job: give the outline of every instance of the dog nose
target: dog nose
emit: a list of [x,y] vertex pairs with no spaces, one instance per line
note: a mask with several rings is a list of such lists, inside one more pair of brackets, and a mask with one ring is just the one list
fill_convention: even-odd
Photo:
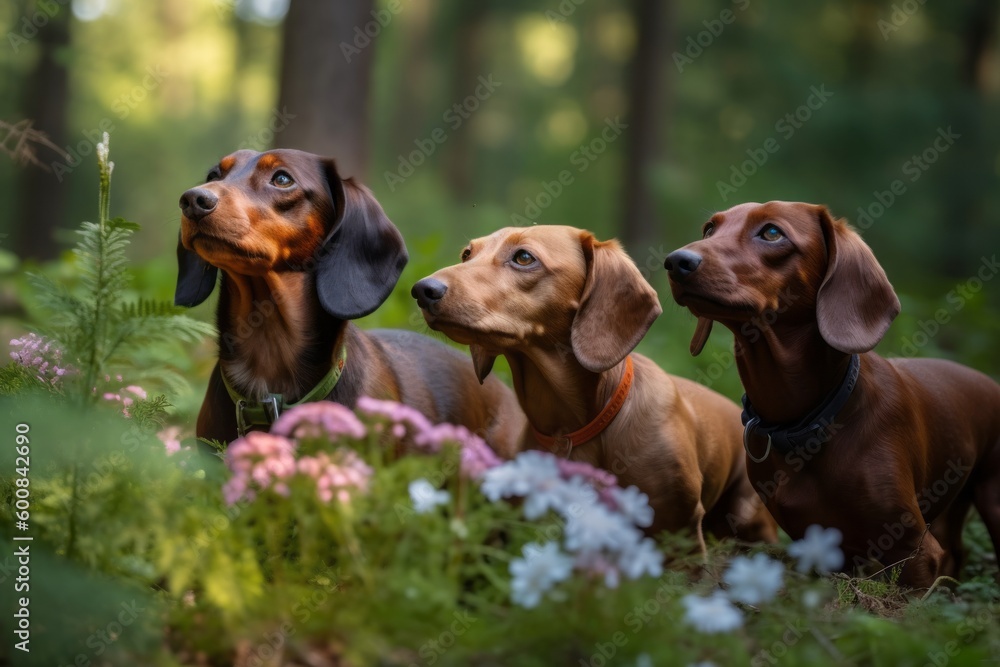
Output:
[[203,188],[194,188],[185,192],[181,197],[179,203],[183,215],[193,222],[197,222],[210,213],[215,209],[218,203],[218,198],[215,194],[208,190]]
[[424,278],[416,283],[411,290],[411,296],[416,299],[420,308],[426,309],[440,301],[447,291],[447,285],[439,280],[432,278]]
[[677,281],[682,281],[697,270],[702,261],[702,257],[694,251],[683,249],[672,251],[665,259],[664,266],[671,278]]

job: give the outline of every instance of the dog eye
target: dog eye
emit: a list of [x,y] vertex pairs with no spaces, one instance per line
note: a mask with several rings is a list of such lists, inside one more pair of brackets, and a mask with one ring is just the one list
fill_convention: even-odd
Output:
[[767,224],[758,235],[766,241],[773,242],[781,240],[784,236],[783,232],[776,226],[772,224]]
[[714,233],[715,229],[715,223],[710,222],[705,225],[703,232],[703,238],[708,238]]
[[294,184],[294,181],[288,173],[284,171],[277,171],[271,179],[272,184],[278,187],[285,188],[289,187]]
[[468,260],[471,256],[472,252],[470,247],[466,247],[461,254],[461,261],[464,262]]
[[221,179],[221,172],[217,166],[209,171],[206,177],[206,182],[209,182]]
[[516,264],[523,267],[529,266],[536,262],[537,260],[532,254],[525,250],[522,249],[515,252],[511,260]]

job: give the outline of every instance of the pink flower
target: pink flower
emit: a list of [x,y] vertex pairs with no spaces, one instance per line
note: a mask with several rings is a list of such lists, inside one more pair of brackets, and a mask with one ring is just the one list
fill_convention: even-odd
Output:
[[177,426],[171,426],[157,433],[157,437],[163,442],[167,454],[172,455],[181,450],[180,437],[181,428]]
[[[318,498],[326,504],[335,497],[341,502],[349,502],[354,492],[367,492],[373,471],[352,449],[339,448],[331,452],[321,452],[313,456],[304,455],[297,458],[297,444],[283,435],[272,433],[251,432],[246,436],[232,443],[227,451],[226,462],[233,475],[222,489],[227,504],[233,504],[241,499],[252,500],[261,492],[268,490],[287,498],[291,493],[290,481],[294,478],[310,481],[315,487]],[[307,420],[301,421],[289,419],[280,430],[300,432],[303,428],[308,432],[319,425],[352,428],[351,419],[344,419],[337,404],[329,403],[319,409],[300,412]],[[315,416],[317,421],[308,421]]]
[[294,443],[283,437],[261,432],[252,432],[233,442],[226,451],[226,464],[234,474],[222,489],[227,503],[231,505],[242,499],[251,500],[256,496],[256,490],[265,490],[291,476],[295,470],[294,454],[296,447]]
[[557,465],[563,478],[567,479],[577,476],[581,477],[592,483],[598,491],[611,488],[617,486],[617,480],[616,476],[605,470],[597,468],[586,463],[561,459],[557,459]]
[[485,442],[478,438],[474,438],[466,442],[461,452],[461,468],[462,474],[471,479],[478,480],[488,470],[497,466],[501,465],[502,461],[497,455]]
[[312,438],[329,437],[332,441],[343,435],[358,440],[363,439],[367,434],[365,427],[351,410],[341,404],[328,401],[320,401],[295,407],[282,414],[272,427],[271,434],[300,438]]
[[16,362],[27,369],[34,371],[36,378],[40,381],[56,388],[65,375],[75,373],[76,369],[69,365],[61,366],[63,352],[51,341],[46,338],[30,332],[21,338],[10,340],[11,351],[9,356]]

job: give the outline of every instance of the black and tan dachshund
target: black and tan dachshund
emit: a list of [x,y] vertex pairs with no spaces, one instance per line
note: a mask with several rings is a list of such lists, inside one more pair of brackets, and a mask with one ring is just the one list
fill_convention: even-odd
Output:
[[481,386],[467,357],[440,342],[412,332],[387,330],[363,331],[349,322],[374,312],[391,293],[408,258],[403,238],[366,187],[338,175],[333,160],[295,150],[274,150],[262,153],[242,150],[223,158],[208,174],[207,182],[181,195],[182,216],[178,254],[179,271],[175,302],[184,306],[197,306],[211,294],[222,271],[218,308],[219,354],[197,422],[197,436],[227,443],[248,429],[265,428],[284,408],[302,402],[325,399],[351,406],[363,395],[398,401],[416,408],[433,421],[458,423],[483,436],[501,455],[512,456],[525,421],[514,394],[495,378]]

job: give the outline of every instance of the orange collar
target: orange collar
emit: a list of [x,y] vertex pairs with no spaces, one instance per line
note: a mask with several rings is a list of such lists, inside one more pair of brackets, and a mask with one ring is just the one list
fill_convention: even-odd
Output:
[[534,434],[539,443],[547,449],[552,450],[558,445],[564,446],[568,444],[570,449],[590,441],[606,429],[616,417],[622,408],[629,393],[634,377],[634,371],[631,356],[627,356],[626,361],[626,368],[621,380],[613,396],[596,418],[580,429],[571,433],[556,437],[543,434],[532,426]]

